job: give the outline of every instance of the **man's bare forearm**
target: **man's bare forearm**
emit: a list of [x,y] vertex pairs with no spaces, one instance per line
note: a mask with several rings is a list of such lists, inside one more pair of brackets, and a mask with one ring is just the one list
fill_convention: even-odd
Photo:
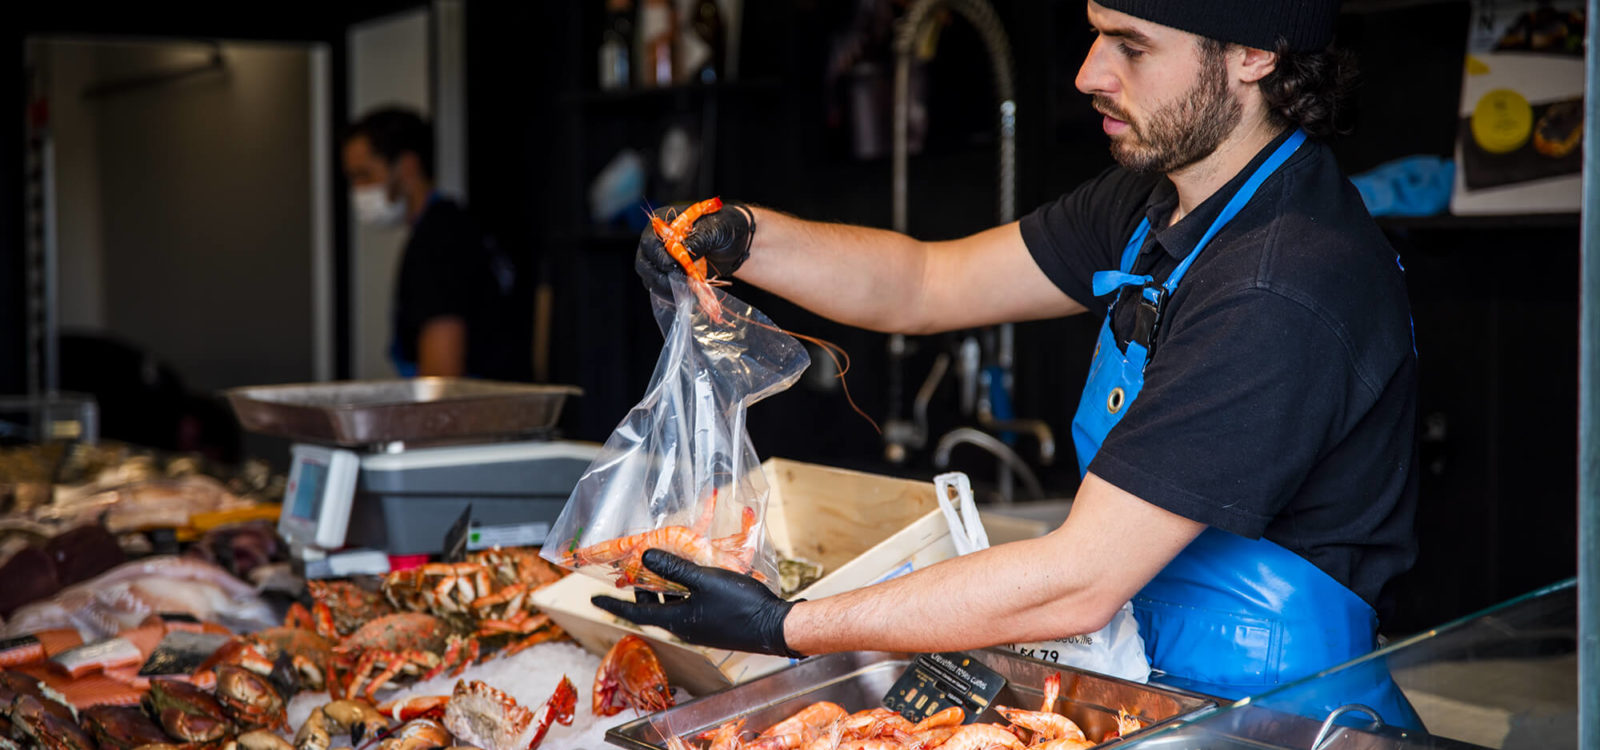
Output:
[[785,640],[791,649],[808,654],[847,650],[931,651],[955,650],[1089,633],[1103,627],[1127,601],[1203,529],[1203,525],[1146,503],[1088,473],[1065,524],[1045,537],[1006,544],[959,557],[877,585],[794,605],[784,623]]
[[750,255],[735,276],[829,318],[855,326],[882,331],[901,331],[913,324],[914,308],[925,270],[926,252],[924,244],[905,235],[886,230],[840,224],[808,221],[768,209],[754,208],[756,230]]
[[917,334],[1073,314],[1084,310],[1049,281],[1029,253],[1016,222],[950,241],[926,242],[881,229],[807,221],[770,210],[756,208],[756,229],[750,255],[736,274],[739,279],[767,289],[830,319],[878,331]]
[[944,651],[983,647],[1001,643],[1038,640],[1098,630],[1121,603],[1097,605],[1089,582],[1071,580],[1069,572],[1041,562],[1049,553],[1044,540],[1029,540],[995,547],[951,560],[878,585],[794,606],[784,626],[789,647],[807,655],[843,650]]

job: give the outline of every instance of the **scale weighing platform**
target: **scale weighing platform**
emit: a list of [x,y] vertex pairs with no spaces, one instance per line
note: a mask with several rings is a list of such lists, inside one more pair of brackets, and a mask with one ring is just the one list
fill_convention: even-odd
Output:
[[469,508],[466,549],[542,544],[578,479],[599,453],[599,445],[549,439],[565,398],[582,392],[576,388],[449,378],[418,379],[253,387],[230,390],[228,396],[245,429],[296,440],[278,529],[310,578],[386,573],[393,558],[435,555],[443,552],[447,533]]

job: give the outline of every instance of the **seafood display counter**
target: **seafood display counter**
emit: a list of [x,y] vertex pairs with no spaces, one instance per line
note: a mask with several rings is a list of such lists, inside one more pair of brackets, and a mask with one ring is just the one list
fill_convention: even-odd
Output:
[[[853,713],[879,707],[883,698],[912,661],[908,654],[876,652],[850,652],[810,658],[790,668],[625,724],[607,732],[607,741],[629,750],[661,750],[670,746],[668,737],[691,737],[738,721],[748,731],[761,731],[823,700]],[[1087,740],[1083,747],[1115,739],[1124,733],[1118,714],[1135,719],[1144,728],[1126,733],[1125,740],[1196,715],[1216,706],[1210,698],[1155,686],[1145,685],[1024,657],[1003,649],[987,649],[969,654],[1007,680],[992,705],[1039,707],[1050,675],[1061,674],[1059,713],[1081,729]],[[977,722],[1005,722],[992,707],[976,717]]]
[[[1566,748],[1577,748],[1577,610],[1575,581],[1567,580],[1391,644],[1364,657],[1198,717],[1186,723],[1157,729],[1127,741],[1126,750],[1168,750],[1172,748],[1294,748],[1302,750],[1359,750]],[[1310,715],[1301,707],[1328,702],[1317,700],[1360,669],[1389,671],[1421,718],[1427,732],[1408,731],[1379,723],[1361,707],[1345,705],[1331,715]]]

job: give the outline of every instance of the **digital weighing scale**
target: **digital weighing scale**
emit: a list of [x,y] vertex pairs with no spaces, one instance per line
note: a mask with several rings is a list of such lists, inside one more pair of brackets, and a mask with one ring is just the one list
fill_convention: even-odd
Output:
[[311,578],[387,572],[392,557],[441,554],[448,531],[469,507],[466,549],[541,544],[575,484],[599,452],[599,445],[550,439],[565,398],[582,393],[578,388],[450,378],[420,378],[405,380],[363,381],[236,388],[226,393],[245,430],[296,440],[278,528]]

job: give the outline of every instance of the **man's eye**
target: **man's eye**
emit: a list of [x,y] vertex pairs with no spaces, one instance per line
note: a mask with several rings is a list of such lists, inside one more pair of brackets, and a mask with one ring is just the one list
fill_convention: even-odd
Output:
[[1145,52],[1133,48],[1124,43],[1119,43],[1119,49],[1124,56],[1130,59],[1136,59],[1142,56]]

